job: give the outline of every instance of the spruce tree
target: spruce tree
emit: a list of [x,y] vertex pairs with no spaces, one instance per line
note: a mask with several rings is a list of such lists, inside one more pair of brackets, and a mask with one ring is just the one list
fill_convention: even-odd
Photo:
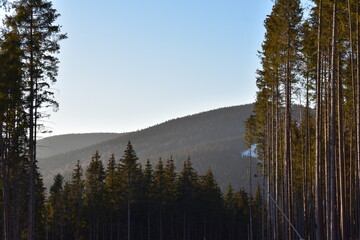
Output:
[[70,209],[71,214],[73,238],[77,239],[82,239],[84,236],[84,222],[85,224],[84,215],[84,198],[85,182],[83,178],[83,170],[81,165],[79,161],[78,161],[74,170],[73,171],[71,180],[70,185],[71,191],[71,195],[69,196],[71,211]]
[[50,195],[47,202],[46,207],[46,213],[48,237],[51,239],[64,239],[63,226],[64,228],[64,212],[63,189],[64,179],[62,175],[58,174],[54,178],[53,184],[50,188]]
[[125,186],[125,190],[127,197],[127,218],[128,234],[127,236],[128,240],[132,239],[131,238],[132,230],[131,221],[132,223],[131,215],[132,211],[131,210],[132,203],[135,202],[138,193],[137,188],[141,182],[141,169],[136,154],[130,141],[129,141],[125,150],[123,156],[120,161],[120,170],[123,177],[122,180]]
[[144,194],[147,213],[146,226],[147,224],[147,239],[150,240],[152,235],[151,226],[151,217],[153,206],[154,202],[155,204],[154,197],[154,172],[152,168],[152,166],[149,159],[148,159],[145,166],[144,170],[143,175],[145,194]]
[[104,184],[105,174],[104,168],[98,152],[97,150],[95,154],[94,154],[90,163],[86,170],[85,193],[85,200],[84,198],[85,207],[87,208],[88,216],[89,239],[98,239],[104,229],[100,229],[100,222],[104,222],[104,215],[103,215],[105,208],[104,204],[105,200],[104,198],[105,192]]

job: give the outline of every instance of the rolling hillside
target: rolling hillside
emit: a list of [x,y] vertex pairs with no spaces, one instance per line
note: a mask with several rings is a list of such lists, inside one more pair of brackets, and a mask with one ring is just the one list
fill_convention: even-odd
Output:
[[[251,115],[253,106],[250,104],[245,105],[223,108],[180,118],[168,121],[158,125],[142,130],[119,135],[114,138],[103,141],[98,141],[92,145],[87,144],[86,146],[79,148],[68,148],[69,152],[61,151],[62,153],[39,158],[39,166],[47,186],[51,184],[53,176],[58,173],[63,174],[67,180],[71,172],[75,165],[79,159],[84,167],[88,164],[97,149],[100,153],[105,164],[113,152],[116,158],[120,159],[128,141],[131,141],[142,164],[149,158],[154,165],[161,158],[166,159],[173,155],[177,168],[177,172],[181,170],[183,161],[190,155],[195,169],[201,174],[211,168],[223,189],[229,182],[238,187],[247,185],[247,179],[246,175],[248,160],[241,155],[245,150],[243,138],[245,132],[243,124],[246,119]],[[96,135],[70,136],[60,136],[52,137],[52,142],[64,145],[63,140],[67,142],[73,141],[74,142],[83,141],[79,138],[84,137],[90,139]],[[42,142],[49,141],[49,139],[43,139]],[[112,137],[115,135],[105,136]]]
[[45,158],[56,155],[83,148],[105,141],[121,136],[123,134],[113,133],[88,133],[84,134],[69,134],[50,137],[42,139],[37,142],[37,154],[39,158]]

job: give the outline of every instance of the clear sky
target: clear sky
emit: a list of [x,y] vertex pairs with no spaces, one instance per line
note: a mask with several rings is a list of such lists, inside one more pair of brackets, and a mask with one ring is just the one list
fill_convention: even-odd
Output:
[[54,86],[57,100],[60,105],[60,110],[52,115],[46,124],[53,131],[53,135],[69,133],[100,132],[126,132],[142,129],[171,119],[221,107],[237,105],[254,102],[256,89],[255,82],[256,70],[261,65],[256,52],[261,49],[264,33],[263,21],[270,12],[273,2],[269,0],[135,0],[109,0],[105,1],[85,0],[53,0],[54,6],[61,15],[59,21],[69,38],[61,43],[59,80]]

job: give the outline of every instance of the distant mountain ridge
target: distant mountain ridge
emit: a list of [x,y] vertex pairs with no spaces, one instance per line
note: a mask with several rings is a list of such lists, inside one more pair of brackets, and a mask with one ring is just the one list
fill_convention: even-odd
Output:
[[83,133],[79,134],[67,134],[49,137],[43,139],[37,140],[37,154],[38,158],[45,158],[75,150],[87,147],[108,140],[118,137],[123,134],[115,133]]
[[[205,173],[210,167],[213,171],[223,189],[229,182],[236,187],[247,186],[247,171],[248,159],[241,154],[246,150],[243,139],[245,133],[244,122],[252,113],[253,109],[253,104],[247,104],[245,105],[222,108],[197,114],[175,119],[138,131],[116,135],[106,135],[100,134],[102,137],[97,138],[95,134],[84,135],[88,144],[84,144],[84,146],[79,148],[69,148],[67,152],[62,152],[50,155],[38,159],[40,169],[44,177],[44,181],[47,186],[52,183],[53,176],[58,173],[62,174],[68,179],[78,159],[85,169],[93,154],[98,150],[105,165],[113,152],[117,160],[121,158],[127,142],[131,141],[138,156],[141,163],[145,163],[149,158],[154,167],[160,157],[166,159],[172,156],[178,171],[182,169],[183,162],[189,155],[195,169],[201,174]],[[73,142],[80,141],[81,136],[54,136],[50,141],[62,144],[61,138],[66,139]],[[41,143],[50,140],[44,138]]]

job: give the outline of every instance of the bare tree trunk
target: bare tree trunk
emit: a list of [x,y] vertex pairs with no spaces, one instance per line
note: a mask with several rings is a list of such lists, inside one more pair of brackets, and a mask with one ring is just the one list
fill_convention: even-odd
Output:
[[[286,206],[285,211],[291,223],[292,221],[292,205],[291,172],[291,84],[290,53],[290,40],[288,35],[288,44],[287,55],[286,70],[285,93],[285,143],[284,147],[285,153],[284,155],[285,159],[285,188]],[[289,224],[286,224],[289,239],[292,239],[292,230]]]
[[[272,182],[271,191],[274,197],[275,194],[275,202],[277,202],[277,195],[276,197],[277,189],[277,155],[276,150],[277,152],[276,142],[277,144],[276,135],[276,121],[277,115],[276,117],[277,112],[276,107],[277,109],[277,84],[276,84],[272,86],[272,96],[271,117],[271,156],[272,172],[271,170],[272,177],[271,175]],[[278,215],[276,210],[274,204],[272,204],[272,230],[273,228],[272,238],[277,239],[278,239],[277,234],[278,227],[277,220],[277,215]],[[275,78],[277,82],[277,71],[275,71]]]
[[305,120],[306,124],[305,131],[305,153],[303,159],[303,229],[304,235],[303,233],[304,238],[307,238],[308,234],[308,223],[307,225],[308,219],[308,203],[307,205],[308,199],[308,189],[307,185],[308,179],[308,163],[310,159],[310,127],[309,106],[309,77],[307,72],[306,81],[306,103]]
[[340,221],[340,227],[341,235],[342,239],[347,239],[346,228],[346,222],[345,201],[346,190],[345,187],[345,169],[344,160],[345,162],[344,153],[344,149],[343,130],[344,132],[343,125],[343,109],[342,82],[340,76],[340,58],[338,55],[338,80],[337,78],[338,84],[338,112],[338,155],[339,177],[339,195],[340,215],[339,213]]
[[[280,135],[279,132],[279,110],[278,112],[279,106],[279,95],[278,82],[276,83],[275,92],[276,90],[275,97],[275,135],[274,133],[275,139],[275,185],[275,200],[278,204],[279,202],[279,188],[280,184],[279,177],[280,168],[279,163],[279,139],[278,139]],[[279,233],[278,218],[278,214],[276,211],[275,216],[275,239],[279,239]]]
[[[324,168],[324,198],[325,198],[323,202],[324,206],[324,228],[325,226],[324,232],[324,236],[326,239],[330,239],[330,224],[329,226],[330,220],[330,176],[330,137],[330,117],[331,113],[329,109],[331,108],[330,103],[331,99],[330,94],[331,91],[329,86],[330,82],[331,74],[329,74],[328,79],[325,75],[326,82],[324,82],[324,102],[323,106],[324,110],[323,112],[324,120],[323,122],[324,126],[324,151],[325,155]],[[326,68],[330,68],[331,64],[327,64]]]
[[336,17],[337,5],[336,0],[334,0],[333,9],[333,16],[332,43],[331,66],[332,70],[331,83],[331,112],[330,127],[331,125],[330,132],[330,167],[330,189],[329,187],[330,195],[330,239],[335,240],[337,239],[337,232],[336,230],[337,226],[336,222],[337,217],[336,210],[336,178],[335,174],[336,170],[336,163],[335,165],[336,157],[336,112],[335,108],[336,104],[336,53]]
[[[357,125],[356,123],[357,111],[356,90],[355,78],[354,67],[354,57],[353,38],[352,31],[353,33],[352,22],[351,5],[350,0],[348,0],[348,8],[349,28],[350,50],[350,61],[351,77],[352,89],[353,107],[353,111],[354,129],[355,130],[351,131],[351,136],[353,136],[353,133],[357,134]],[[345,230],[350,232],[349,236],[352,236],[351,226],[353,224],[348,224],[346,223],[351,223],[352,219],[352,206],[351,208],[352,197],[349,197],[347,203],[345,203],[349,205],[348,210],[344,214],[349,216],[345,225]],[[353,160],[352,153],[352,147],[353,137],[352,137],[350,139],[350,166],[349,165],[350,178],[352,177],[352,158]],[[342,236],[344,240],[348,236],[345,234]],[[357,161],[357,154],[355,154],[355,164]],[[355,152],[357,152],[357,147],[355,143]],[[351,179],[347,182],[352,183]],[[345,182],[345,191],[347,186]],[[346,171],[346,167],[345,166],[344,171]],[[351,186],[350,185],[349,190],[351,190]],[[345,160],[346,159],[344,155],[344,162]],[[345,177],[344,180],[346,180]],[[339,131],[342,132],[344,131]],[[351,196],[353,195],[348,195]]]
[[[271,130],[271,116],[269,112],[270,111],[267,111],[267,115],[266,134],[267,138],[266,151],[266,165],[265,163],[266,168],[267,186],[266,184],[267,190],[266,200],[267,206],[267,234],[267,239],[271,239],[271,232],[272,228],[271,227],[271,220],[272,216],[270,196],[271,175],[271,138],[270,134]],[[269,105],[267,105],[267,109],[271,109]]]
[[317,59],[316,92],[316,101],[317,99],[316,106],[316,148],[315,171],[315,220],[316,224],[315,229],[316,239],[321,240],[323,235],[322,228],[323,228],[322,213],[323,213],[322,208],[322,197],[321,166],[322,146],[321,148],[322,142],[322,121],[321,114],[322,110],[321,93],[321,45],[322,25],[321,27],[322,21],[322,0],[320,0],[319,5],[319,11],[318,34]]
[[357,18],[357,85],[356,94],[357,92],[357,97],[355,102],[357,103],[356,119],[356,123],[355,125],[357,126],[356,133],[356,162],[355,166],[356,170],[356,210],[357,208],[356,215],[356,222],[357,236],[359,239],[360,235],[360,171],[360,117],[360,4],[358,1]]

